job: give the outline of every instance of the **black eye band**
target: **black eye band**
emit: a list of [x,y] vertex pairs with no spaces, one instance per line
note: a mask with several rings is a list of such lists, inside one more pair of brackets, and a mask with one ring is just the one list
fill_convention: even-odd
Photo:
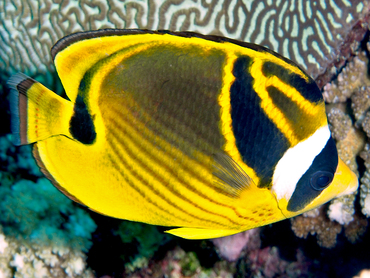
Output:
[[330,185],[334,177],[334,175],[338,165],[338,155],[334,140],[330,138],[325,146],[319,154],[315,158],[311,165],[304,175],[300,178],[292,195],[288,203],[287,209],[290,211],[298,211],[303,209],[313,200],[319,196],[326,187]]

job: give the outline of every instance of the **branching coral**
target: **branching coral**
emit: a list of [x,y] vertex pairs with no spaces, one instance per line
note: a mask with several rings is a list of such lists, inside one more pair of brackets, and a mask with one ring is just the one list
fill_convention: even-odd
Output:
[[334,139],[338,141],[344,140],[347,136],[352,126],[352,121],[350,117],[342,110],[346,109],[342,107],[334,107],[327,109],[329,110],[327,114],[329,123],[330,123],[331,132]]
[[359,238],[366,230],[367,224],[367,220],[363,218],[363,216],[354,215],[352,221],[351,221],[343,226],[336,222],[330,220],[326,215],[325,206],[321,206],[321,207],[305,213],[301,215],[291,219],[292,229],[297,236],[303,238],[307,238],[308,234],[316,235],[319,245],[328,248],[334,247],[336,243],[337,235],[342,231],[342,227],[344,227],[344,232],[346,236],[352,243],[356,242]]
[[[354,126],[349,127],[350,120],[347,111],[337,111],[329,110],[328,117],[332,127],[333,134],[338,141],[337,144],[339,154],[345,161],[351,165],[353,171],[357,163],[355,160],[361,151],[360,157],[364,160],[365,164],[366,170],[361,178],[360,195],[360,202],[362,209],[362,213],[367,216],[370,216],[370,163],[369,144],[364,145],[363,141],[360,134],[363,130],[368,138],[370,138],[370,92],[369,61],[367,53],[363,51],[356,57],[348,65],[338,77],[338,81],[333,82],[324,88],[324,96],[327,102],[333,102],[339,101],[343,102],[350,98],[351,102],[351,107],[356,121]],[[370,50],[370,44],[367,43],[368,52]],[[348,206],[348,196],[347,202],[343,207]],[[349,130],[352,130],[352,136],[349,131]],[[333,201],[338,203],[340,201]]]
[[[353,110],[356,121],[356,123],[361,123],[363,120],[365,115],[368,111],[370,107],[370,86],[363,86],[358,88],[357,88],[352,95],[351,99],[352,103],[351,105]],[[367,136],[369,137],[369,135],[367,132]],[[356,125],[359,127],[359,124]]]
[[[369,65],[368,52],[364,51],[360,51],[347,65],[338,76],[336,80],[324,86],[323,96],[327,104],[327,110],[329,125],[336,143],[339,155],[346,164],[359,176],[358,165],[358,155],[364,160],[366,169],[360,180],[361,181],[360,192],[360,202],[362,209],[362,213],[366,216],[370,216],[370,145],[366,142],[370,136],[370,81],[368,69]],[[366,230],[367,222],[359,213],[355,214],[354,201],[357,193],[339,198],[334,200],[329,204],[327,212],[328,218],[326,217],[326,213],[324,207],[320,208],[317,215],[304,214],[292,219],[292,228],[296,235],[305,238],[309,233],[316,234],[320,245],[327,247],[331,247],[335,245],[336,241],[336,236],[342,229],[342,225],[344,225],[345,234],[352,243]],[[370,50],[369,42],[367,48]]]
[[23,239],[17,239],[12,236],[6,236],[0,231],[0,277],[5,278],[22,278],[26,277],[41,278],[64,278],[62,277],[90,278],[94,278],[92,271],[86,268],[85,259],[86,255],[82,252],[71,247],[62,247],[57,245],[51,246],[43,246],[33,244]]
[[336,81],[327,84],[324,87],[323,97],[327,103],[333,103],[344,102],[363,86],[370,86],[370,81],[367,76],[368,60],[365,52],[360,52],[352,61],[348,63],[348,64],[337,77]]
[[324,210],[324,206],[311,212],[305,213],[290,220],[292,224],[292,229],[297,236],[303,238],[307,238],[308,234],[314,235],[316,234],[319,245],[329,248],[335,246],[336,242],[336,236],[340,233],[342,228],[340,224],[332,221],[326,217]]
[[[356,157],[363,148],[365,139],[361,131],[360,131],[353,126],[352,121],[349,115],[345,113],[345,107],[340,104],[328,109],[328,119],[331,129],[333,138],[336,139],[337,143],[338,154],[341,158],[351,169],[354,172],[358,175],[358,166],[356,161]],[[344,196],[332,201],[329,207],[328,214],[330,219],[335,220],[342,225],[347,224],[353,220],[355,195]]]
[[351,243],[355,243],[359,238],[359,237],[365,233],[368,223],[367,219],[355,213],[353,221],[352,220],[349,224],[345,225],[345,234],[347,238]]
[[328,215],[331,220],[334,220],[341,224],[341,225],[348,224],[353,220],[353,216],[355,212],[354,204],[355,198],[355,194],[350,194],[352,195],[348,195],[340,197],[334,200],[330,203],[328,211]]

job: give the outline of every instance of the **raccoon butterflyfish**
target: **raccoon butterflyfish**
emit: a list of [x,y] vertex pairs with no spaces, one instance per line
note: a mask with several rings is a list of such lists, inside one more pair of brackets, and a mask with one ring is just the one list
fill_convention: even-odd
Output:
[[100,30],[70,35],[58,41],[51,51],[56,69],[68,98],[62,98],[36,81],[20,73],[9,79],[13,137],[16,144],[34,144],[33,153],[42,172],[67,196],[97,212],[112,217],[158,225],[176,227],[166,232],[188,239],[214,238],[229,235],[291,217],[312,209],[336,197],[355,192],[359,181],[339,157],[328,127],[323,98],[315,82],[293,62],[264,47],[221,37],[184,32],[133,30]]

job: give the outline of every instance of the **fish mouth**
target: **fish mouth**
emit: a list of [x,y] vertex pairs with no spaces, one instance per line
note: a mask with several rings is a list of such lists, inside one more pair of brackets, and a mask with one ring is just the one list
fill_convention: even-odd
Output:
[[335,183],[342,184],[348,184],[348,186],[339,193],[337,194],[336,198],[352,194],[357,191],[359,184],[358,178],[353,171],[351,171],[349,167],[340,159],[339,159],[337,171],[336,172],[332,183],[337,182]]
[[349,195],[355,193],[358,188],[358,178],[343,161],[339,158],[337,169],[335,173],[334,178],[331,184],[326,188],[314,199],[303,208],[300,210],[294,212],[287,210],[289,200],[285,198],[278,199],[276,195],[272,192],[277,203],[277,207],[285,218],[290,218],[308,211],[320,206],[334,199],[342,196]]

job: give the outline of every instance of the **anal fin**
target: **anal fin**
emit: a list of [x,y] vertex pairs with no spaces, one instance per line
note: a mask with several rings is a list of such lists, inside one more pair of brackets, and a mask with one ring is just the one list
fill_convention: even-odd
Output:
[[165,232],[182,238],[189,239],[199,240],[200,239],[206,239],[217,238],[232,235],[243,231],[238,230],[218,229],[212,230],[214,229],[194,228],[175,228],[177,229],[173,229],[165,231]]

